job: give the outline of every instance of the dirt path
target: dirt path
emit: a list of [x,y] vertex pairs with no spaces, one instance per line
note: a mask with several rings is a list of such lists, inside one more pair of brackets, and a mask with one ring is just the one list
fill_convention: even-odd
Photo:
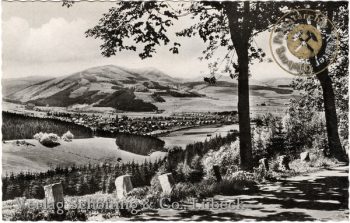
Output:
[[348,220],[349,216],[348,201],[348,189],[349,185],[348,178],[348,166],[342,166],[300,176],[289,178],[260,186],[260,190],[250,195],[228,196],[216,196],[214,201],[235,201],[239,198],[242,203],[242,208],[238,210],[236,209],[216,210],[207,208],[199,209],[194,209],[192,205],[188,205],[186,210],[159,209],[159,210],[144,213],[127,220],[190,220],[194,221],[205,220],[210,221],[219,220],[237,220],[278,221],[287,220],[310,221],[318,220],[322,221],[331,220]]

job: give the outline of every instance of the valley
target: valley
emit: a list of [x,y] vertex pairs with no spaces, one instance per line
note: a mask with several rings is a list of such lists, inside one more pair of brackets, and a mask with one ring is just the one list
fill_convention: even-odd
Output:
[[[132,146],[125,150],[120,149],[116,143],[115,138],[118,133],[145,135],[152,135],[164,141],[164,147],[169,149],[178,146],[185,148],[189,144],[209,140],[217,135],[226,136],[229,132],[238,131],[237,100],[237,81],[225,77],[218,81],[216,85],[209,85],[199,78],[186,80],[174,78],[154,68],[132,69],[111,65],[90,68],[76,73],[55,78],[39,77],[15,79],[3,79],[3,111],[25,117],[22,122],[5,121],[3,128],[5,135],[3,143],[3,173],[10,172],[18,173],[27,171],[38,172],[46,171],[57,166],[84,165],[89,163],[96,164],[103,162],[118,162],[122,163],[152,161],[163,158],[166,153],[154,150],[149,155],[147,151],[137,154],[128,151]],[[250,100],[252,117],[269,112],[282,114],[290,98],[297,95],[289,86],[291,79],[274,79],[263,82],[252,80],[250,87],[251,96]],[[62,142],[59,146],[52,148],[46,148],[36,140],[32,139],[33,135],[43,130],[61,134],[69,130],[79,137],[71,142]],[[37,119],[74,124],[64,124],[61,129],[40,126],[40,121],[28,121]],[[31,128],[25,127],[27,121]],[[85,128],[86,133],[78,129]],[[16,125],[22,125],[18,130]]]

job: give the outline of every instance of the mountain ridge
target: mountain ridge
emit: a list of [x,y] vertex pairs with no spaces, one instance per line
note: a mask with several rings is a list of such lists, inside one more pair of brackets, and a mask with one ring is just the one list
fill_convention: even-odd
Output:
[[[44,77],[33,80],[29,78],[10,79],[3,79],[3,86],[7,86],[3,89],[3,100],[24,104],[32,103],[38,106],[49,106],[66,107],[83,104],[88,106],[99,107],[112,107],[118,110],[127,111],[154,111],[158,109],[155,104],[169,100],[185,98],[206,97],[206,91],[202,89],[209,87],[203,80],[184,79],[174,78],[168,75],[159,69],[150,67],[135,69],[112,65],[106,65],[92,67],[81,71],[55,78]],[[292,92],[290,89],[284,89],[272,88],[265,84],[254,82],[251,85],[251,90],[258,90],[273,91],[279,94],[288,94]],[[230,81],[225,78],[218,81],[216,88],[223,88],[218,92],[227,92],[226,88],[230,90],[238,88],[235,80]]]

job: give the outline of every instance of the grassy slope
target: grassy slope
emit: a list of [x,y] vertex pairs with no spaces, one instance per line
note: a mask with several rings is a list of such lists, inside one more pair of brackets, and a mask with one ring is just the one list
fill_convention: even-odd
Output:
[[149,156],[144,156],[131,153],[123,150],[119,150],[115,143],[115,139],[111,138],[91,138],[87,139],[76,139],[71,142],[66,142],[62,141],[60,146],[49,148],[43,146],[37,141],[32,139],[25,141],[36,146],[25,146],[23,145],[17,146],[14,141],[8,141],[2,144],[3,148],[2,158],[3,166],[3,174],[10,171],[17,172],[30,170],[32,172],[41,172],[50,169],[50,166],[69,166],[73,164],[78,165],[93,163],[100,163],[104,161],[113,162],[117,162],[117,158],[121,158],[123,162],[131,162],[133,161],[141,163],[147,159],[153,161],[158,158],[163,157],[165,153],[160,152],[156,152]]

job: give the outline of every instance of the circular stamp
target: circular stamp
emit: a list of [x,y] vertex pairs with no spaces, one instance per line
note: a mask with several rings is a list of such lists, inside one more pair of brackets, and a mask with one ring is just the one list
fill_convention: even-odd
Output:
[[308,9],[300,9],[296,10],[292,10],[281,17],[274,26],[270,36],[269,45],[274,60],[282,69],[291,74],[299,76],[309,76],[317,74],[323,71],[336,60],[339,46],[339,39],[337,30],[332,21],[319,11]]

